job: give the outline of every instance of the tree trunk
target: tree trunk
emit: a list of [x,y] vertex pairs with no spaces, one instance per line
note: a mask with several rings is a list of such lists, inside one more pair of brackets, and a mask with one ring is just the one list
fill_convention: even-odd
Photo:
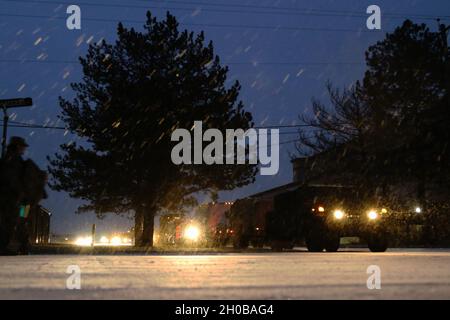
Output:
[[135,235],[135,246],[140,246],[142,242],[143,231],[144,227],[143,225],[144,217],[144,212],[143,207],[141,207],[137,209],[135,213],[135,229],[134,227]]
[[135,246],[149,247],[153,247],[154,222],[155,212],[157,211],[154,206],[150,205],[144,201],[137,200],[135,206],[136,204],[135,215]]
[[154,223],[154,212],[153,210],[149,210],[147,209],[144,215],[143,224],[143,231],[142,235],[141,246],[150,247],[154,246],[153,245]]

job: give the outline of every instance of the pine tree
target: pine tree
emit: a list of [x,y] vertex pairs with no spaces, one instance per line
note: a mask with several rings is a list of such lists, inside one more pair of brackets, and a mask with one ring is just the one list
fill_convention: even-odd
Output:
[[366,54],[368,69],[364,78],[364,87],[370,108],[374,117],[375,131],[379,133],[376,137],[380,150],[386,150],[383,158],[379,159],[385,162],[388,172],[395,175],[399,180],[406,179],[417,182],[417,198],[423,201],[425,197],[427,186],[443,182],[448,184],[450,180],[450,148],[449,144],[450,134],[449,128],[450,120],[450,54],[448,44],[448,27],[440,23],[437,31],[432,31],[424,24],[417,25],[407,20],[392,33],[387,35],[385,39],[370,47]]
[[439,24],[438,30],[433,32],[424,24],[418,25],[406,20],[403,24],[367,50],[366,59],[368,68],[362,82],[358,82],[350,89],[341,92],[329,85],[328,89],[331,103],[327,105],[317,100],[313,101],[313,117],[302,117],[302,121],[315,128],[312,135],[309,129],[300,132],[299,150],[310,155],[320,155],[315,159],[322,161],[313,169],[321,174],[337,176],[338,180],[370,189],[383,189],[389,185],[398,185],[405,181],[417,183],[416,197],[423,202],[427,185],[450,185],[450,109],[450,65],[448,41],[449,26]]
[[160,209],[175,210],[195,204],[195,194],[201,192],[214,195],[218,190],[229,190],[254,181],[255,165],[174,165],[171,160],[171,133],[177,128],[191,129],[195,120],[202,120],[204,128],[231,129],[241,128],[245,130],[253,126],[251,114],[244,111],[242,102],[237,100],[241,85],[236,81],[229,89],[225,85],[228,69],[220,65],[219,57],[215,55],[212,42],[206,45],[203,31],[197,35],[192,32],[178,30],[178,24],[174,16],[168,13],[165,20],[159,21],[148,12],[143,32],[125,28],[122,24],[118,25],[116,42],[110,45],[104,41],[97,45],[91,45],[86,56],[80,59],[84,75],[82,81],[71,85],[76,97],[71,100],[60,98],[63,120],[71,131],[83,139],[81,144],[71,143],[62,145],[60,152],[49,158],[53,189],[67,191],[73,197],[85,200],[86,204],[79,208],[80,212],[95,211],[99,217],[111,212],[116,213],[135,212],[136,245],[152,245],[154,216]]

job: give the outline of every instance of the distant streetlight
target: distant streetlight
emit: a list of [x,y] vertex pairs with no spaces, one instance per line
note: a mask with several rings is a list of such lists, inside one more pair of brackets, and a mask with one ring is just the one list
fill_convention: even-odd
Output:
[[3,111],[4,116],[3,119],[3,125],[2,146],[2,150],[1,154],[2,158],[4,158],[6,151],[7,132],[7,128],[9,117],[7,113],[7,110],[11,108],[26,107],[32,106],[33,102],[31,98],[19,98],[15,99],[6,99],[0,100],[0,107]]

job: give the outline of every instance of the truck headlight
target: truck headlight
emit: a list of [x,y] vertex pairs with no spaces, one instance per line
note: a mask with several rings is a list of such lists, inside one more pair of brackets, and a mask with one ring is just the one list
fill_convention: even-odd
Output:
[[378,219],[379,216],[377,211],[373,210],[371,210],[367,213],[367,218],[368,216],[369,220],[374,220]]
[[93,238],[89,236],[85,236],[87,237],[80,237],[76,239],[75,244],[75,245],[80,246],[91,246],[93,243]]
[[322,206],[317,206],[319,207],[312,208],[312,210],[311,211],[316,213],[323,214],[325,212],[325,208]]
[[333,213],[334,218],[338,220],[339,220],[343,219],[345,214],[344,213],[342,210],[335,210]]
[[198,241],[201,233],[199,228],[197,226],[191,225],[185,229],[184,236],[187,239],[191,241]]

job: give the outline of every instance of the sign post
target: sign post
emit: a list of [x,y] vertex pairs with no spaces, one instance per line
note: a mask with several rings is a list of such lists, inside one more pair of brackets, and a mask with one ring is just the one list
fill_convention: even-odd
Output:
[[33,102],[31,98],[18,98],[16,99],[6,99],[0,100],[0,107],[3,111],[3,125],[2,146],[1,157],[4,158],[6,151],[7,132],[7,128],[9,117],[7,113],[7,110],[11,108],[24,107],[28,107],[33,105]]

